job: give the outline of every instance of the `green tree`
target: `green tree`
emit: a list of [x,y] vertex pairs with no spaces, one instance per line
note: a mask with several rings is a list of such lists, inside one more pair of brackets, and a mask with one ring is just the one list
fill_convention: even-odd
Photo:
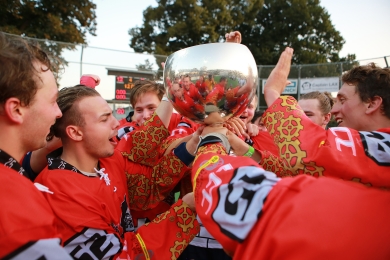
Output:
[[[128,31],[131,38],[130,47],[137,52],[144,52],[164,55],[168,55],[183,48],[200,44],[222,41],[225,33],[229,32],[233,28],[244,22],[249,25],[254,25],[254,21],[257,13],[261,8],[264,0],[157,0],[158,7],[148,7],[144,12],[144,22],[142,26],[133,28]],[[156,63],[161,67],[161,58],[157,58]]]
[[252,52],[258,64],[276,64],[280,54],[286,46],[294,47],[294,53],[293,62],[296,64],[304,64],[334,62],[340,61],[339,53],[345,42],[339,31],[336,30],[331,22],[329,13],[321,6],[319,0],[265,0],[263,8],[258,14],[256,18],[256,26],[250,26],[242,24],[234,28],[241,31],[244,36],[242,43],[246,45]]
[[[96,16],[95,12],[96,6],[91,0],[69,0],[65,1],[53,0],[0,0],[0,30],[8,33],[35,38],[78,44],[86,44],[86,39],[87,33],[95,36],[96,24]],[[46,41],[41,45],[55,57],[60,57],[63,49],[75,49],[75,45],[70,45]]]
[[153,65],[155,65],[148,60],[150,59],[146,59],[145,62],[146,63],[136,65],[137,70],[142,71],[149,71],[153,70]]
[[255,58],[257,64],[276,64],[280,54],[286,46],[294,47],[295,52],[293,63],[298,64],[337,62],[349,59],[339,57],[339,53],[345,42],[343,38],[331,22],[329,13],[321,6],[319,0],[235,0],[231,1],[225,0],[157,0],[158,7],[148,7],[144,12],[144,22],[142,26],[133,28],[128,31],[131,37],[130,46],[137,52],[143,52],[167,55],[183,48],[199,44],[222,41],[226,32],[238,30],[242,33],[243,37],[242,43],[250,49]]

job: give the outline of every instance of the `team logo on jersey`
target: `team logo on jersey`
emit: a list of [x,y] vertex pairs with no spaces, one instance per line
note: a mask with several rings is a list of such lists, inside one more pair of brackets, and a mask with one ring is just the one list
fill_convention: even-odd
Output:
[[256,223],[261,215],[264,202],[272,188],[279,180],[274,173],[268,172],[260,168],[252,166],[247,166],[236,169],[229,183],[218,186],[219,201],[212,215],[213,220],[219,225],[222,232],[232,239],[240,242],[243,242]]
[[373,160],[380,166],[390,166],[390,134],[375,131],[371,132],[367,132],[361,131],[363,132],[359,132],[366,155]]
[[105,230],[101,230],[92,228],[85,228],[79,233],[78,233],[71,238],[65,242],[64,247],[67,252],[75,259],[109,259],[118,253],[122,249],[122,245],[120,240],[116,235],[111,233],[107,233]]
[[122,233],[122,237],[124,232],[134,232],[134,225],[132,217],[130,213],[130,211],[127,205],[127,201],[126,196],[125,194],[123,202],[121,204],[121,208],[122,212],[121,216],[120,225],[122,228],[123,232]]

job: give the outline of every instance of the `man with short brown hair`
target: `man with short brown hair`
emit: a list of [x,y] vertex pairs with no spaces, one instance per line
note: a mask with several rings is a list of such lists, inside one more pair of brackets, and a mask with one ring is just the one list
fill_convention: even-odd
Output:
[[47,55],[36,45],[17,38],[11,38],[0,32],[0,164],[0,258],[39,259],[71,259],[59,244],[60,236],[54,226],[54,215],[38,188],[44,192],[52,192],[45,187],[39,186],[35,187],[28,178],[24,177],[25,172],[19,163],[27,152],[41,148],[46,145],[46,137],[49,133],[50,127],[62,114],[58,107],[56,100],[58,91],[56,81],[51,70],[52,66]]

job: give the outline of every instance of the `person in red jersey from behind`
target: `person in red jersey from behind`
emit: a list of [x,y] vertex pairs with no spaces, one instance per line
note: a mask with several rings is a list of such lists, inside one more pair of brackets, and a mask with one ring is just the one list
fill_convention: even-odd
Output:
[[[228,156],[230,142],[232,150],[237,149],[233,145],[238,137],[221,129],[210,129],[200,142],[192,172],[192,177],[197,211],[204,226],[234,259],[387,259],[390,255],[390,249],[387,245],[390,235],[390,226],[388,222],[390,211],[387,206],[390,202],[390,192],[369,188],[359,184],[330,178],[315,178],[305,175],[280,179],[273,173],[260,168],[257,162],[248,157],[236,156]],[[355,250],[345,250],[351,247]]]

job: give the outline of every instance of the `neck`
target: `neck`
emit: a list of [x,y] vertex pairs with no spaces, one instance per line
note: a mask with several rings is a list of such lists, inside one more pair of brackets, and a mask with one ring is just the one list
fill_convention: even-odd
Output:
[[376,115],[373,115],[368,118],[371,120],[366,121],[367,123],[362,127],[360,128],[363,128],[358,130],[360,131],[375,131],[379,129],[386,128],[390,128],[390,118],[388,118],[385,116],[381,114],[377,113]]
[[24,141],[27,137],[26,138],[26,133],[20,134],[17,129],[12,128],[8,127],[4,127],[4,125],[0,125],[0,145],[1,145],[0,149],[2,150],[11,156],[16,160],[20,162],[25,154],[29,152],[29,148],[26,146]]
[[95,172],[94,168],[97,168],[98,160],[99,162],[98,158],[94,158],[91,154],[87,153],[83,148],[84,147],[75,147],[71,145],[64,144],[63,147],[63,152],[61,156],[62,159],[68,163],[69,163],[78,169],[78,170],[86,172]]

